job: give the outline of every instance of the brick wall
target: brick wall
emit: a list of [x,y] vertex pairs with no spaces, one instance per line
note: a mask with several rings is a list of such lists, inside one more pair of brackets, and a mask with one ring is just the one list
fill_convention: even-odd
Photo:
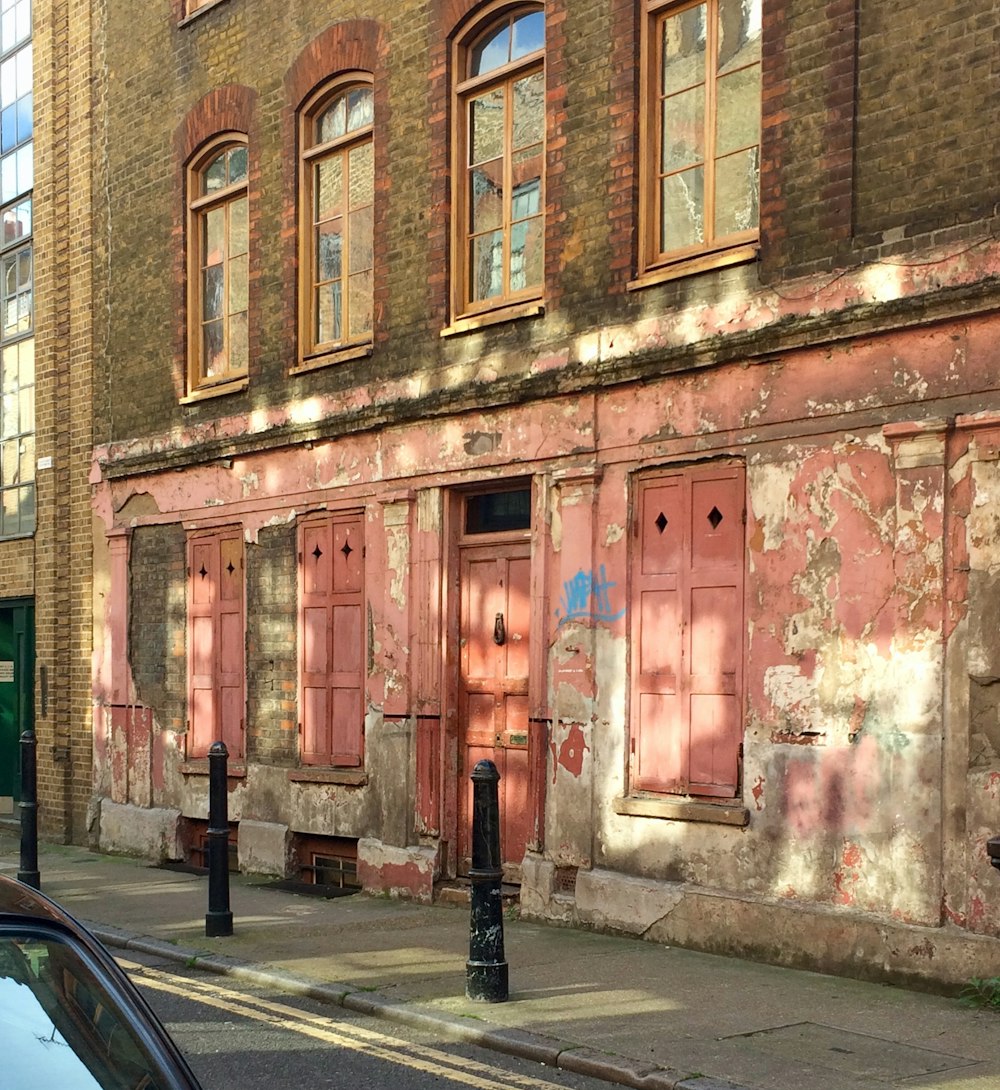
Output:
[[295,764],[298,755],[296,603],[297,599],[296,532],[294,524],[261,529],[256,545],[247,545],[247,757],[273,764]]
[[184,731],[186,723],[186,534],[180,525],[137,528],[133,534],[130,546],[129,629],[130,662],[138,701],[154,709],[160,729]]

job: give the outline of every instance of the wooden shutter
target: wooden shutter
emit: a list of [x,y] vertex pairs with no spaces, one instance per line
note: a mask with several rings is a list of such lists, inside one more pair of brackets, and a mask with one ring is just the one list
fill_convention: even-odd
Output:
[[742,467],[724,466],[655,477],[640,482],[637,499],[636,556],[633,561],[631,605],[632,684],[631,689],[632,783],[635,789],[733,798],[738,788],[743,640],[744,482]]
[[189,718],[188,757],[204,757],[214,741],[225,741],[231,759],[244,757],[245,649],[243,595],[243,543],[239,531],[192,537],[189,547],[188,694]]
[[364,660],[362,515],[349,515],[307,523],[302,528],[300,562],[300,695],[302,764],[309,765],[360,766],[363,754],[363,714]]

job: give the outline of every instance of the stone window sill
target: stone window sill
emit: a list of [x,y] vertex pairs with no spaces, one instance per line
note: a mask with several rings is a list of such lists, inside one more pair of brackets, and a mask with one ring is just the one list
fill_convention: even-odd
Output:
[[616,798],[613,804],[614,812],[620,815],[668,820],[700,822],[744,827],[749,824],[749,809],[734,803],[717,803],[686,797],[674,797],[633,795]]
[[373,346],[371,342],[366,342],[361,344],[353,345],[309,356],[300,361],[297,365],[289,369],[289,375],[296,375],[308,373],[328,366],[359,359],[370,357],[373,351]]
[[694,256],[687,259],[649,269],[628,284],[628,290],[638,290],[701,272],[750,262],[756,260],[759,250],[759,244],[755,242],[738,246],[726,250]]
[[444,338],[465,333],[474,332],[486,327],[520,319],[543,316],[545,312],[544,303],[536,300],[502,307],[458,318],[449,325],[440,331],[440,336]]
[[[180,766],[180,772],[184,775],[201,775],[208,776],[210,771],[209,758],[197,758],[185,761]],[[227,763],[227,778],[246,778],[246,768],[245,763]]]
[[347,786],[363,786],[367,784],[367,773],[362,769],[313,769],[299,768],[287,771],[287,778],[289,782],[296,783],[335,784]]
[[247,376],[242,378],[212,386],[203,387],[195,390],[180,399],[180,404],[185,405],[245,390],[250,385]]

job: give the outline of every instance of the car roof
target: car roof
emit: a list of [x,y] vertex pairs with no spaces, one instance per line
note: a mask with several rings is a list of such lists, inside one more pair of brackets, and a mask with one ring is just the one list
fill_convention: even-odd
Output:
[[0,874],[0,917],[12,917],[23,920],[28,919],[49,922],[55,922],[74,928],[78,926],[74,920],[44,895],[8,875]]

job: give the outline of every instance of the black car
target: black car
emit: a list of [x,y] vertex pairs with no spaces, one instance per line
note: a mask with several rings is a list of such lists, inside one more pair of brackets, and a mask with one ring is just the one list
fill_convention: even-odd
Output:
[[192,1071],[142,996],[98,940],[49,898],[10,878],[0,875],[0,1086],[5,1090],[200,1090]]

